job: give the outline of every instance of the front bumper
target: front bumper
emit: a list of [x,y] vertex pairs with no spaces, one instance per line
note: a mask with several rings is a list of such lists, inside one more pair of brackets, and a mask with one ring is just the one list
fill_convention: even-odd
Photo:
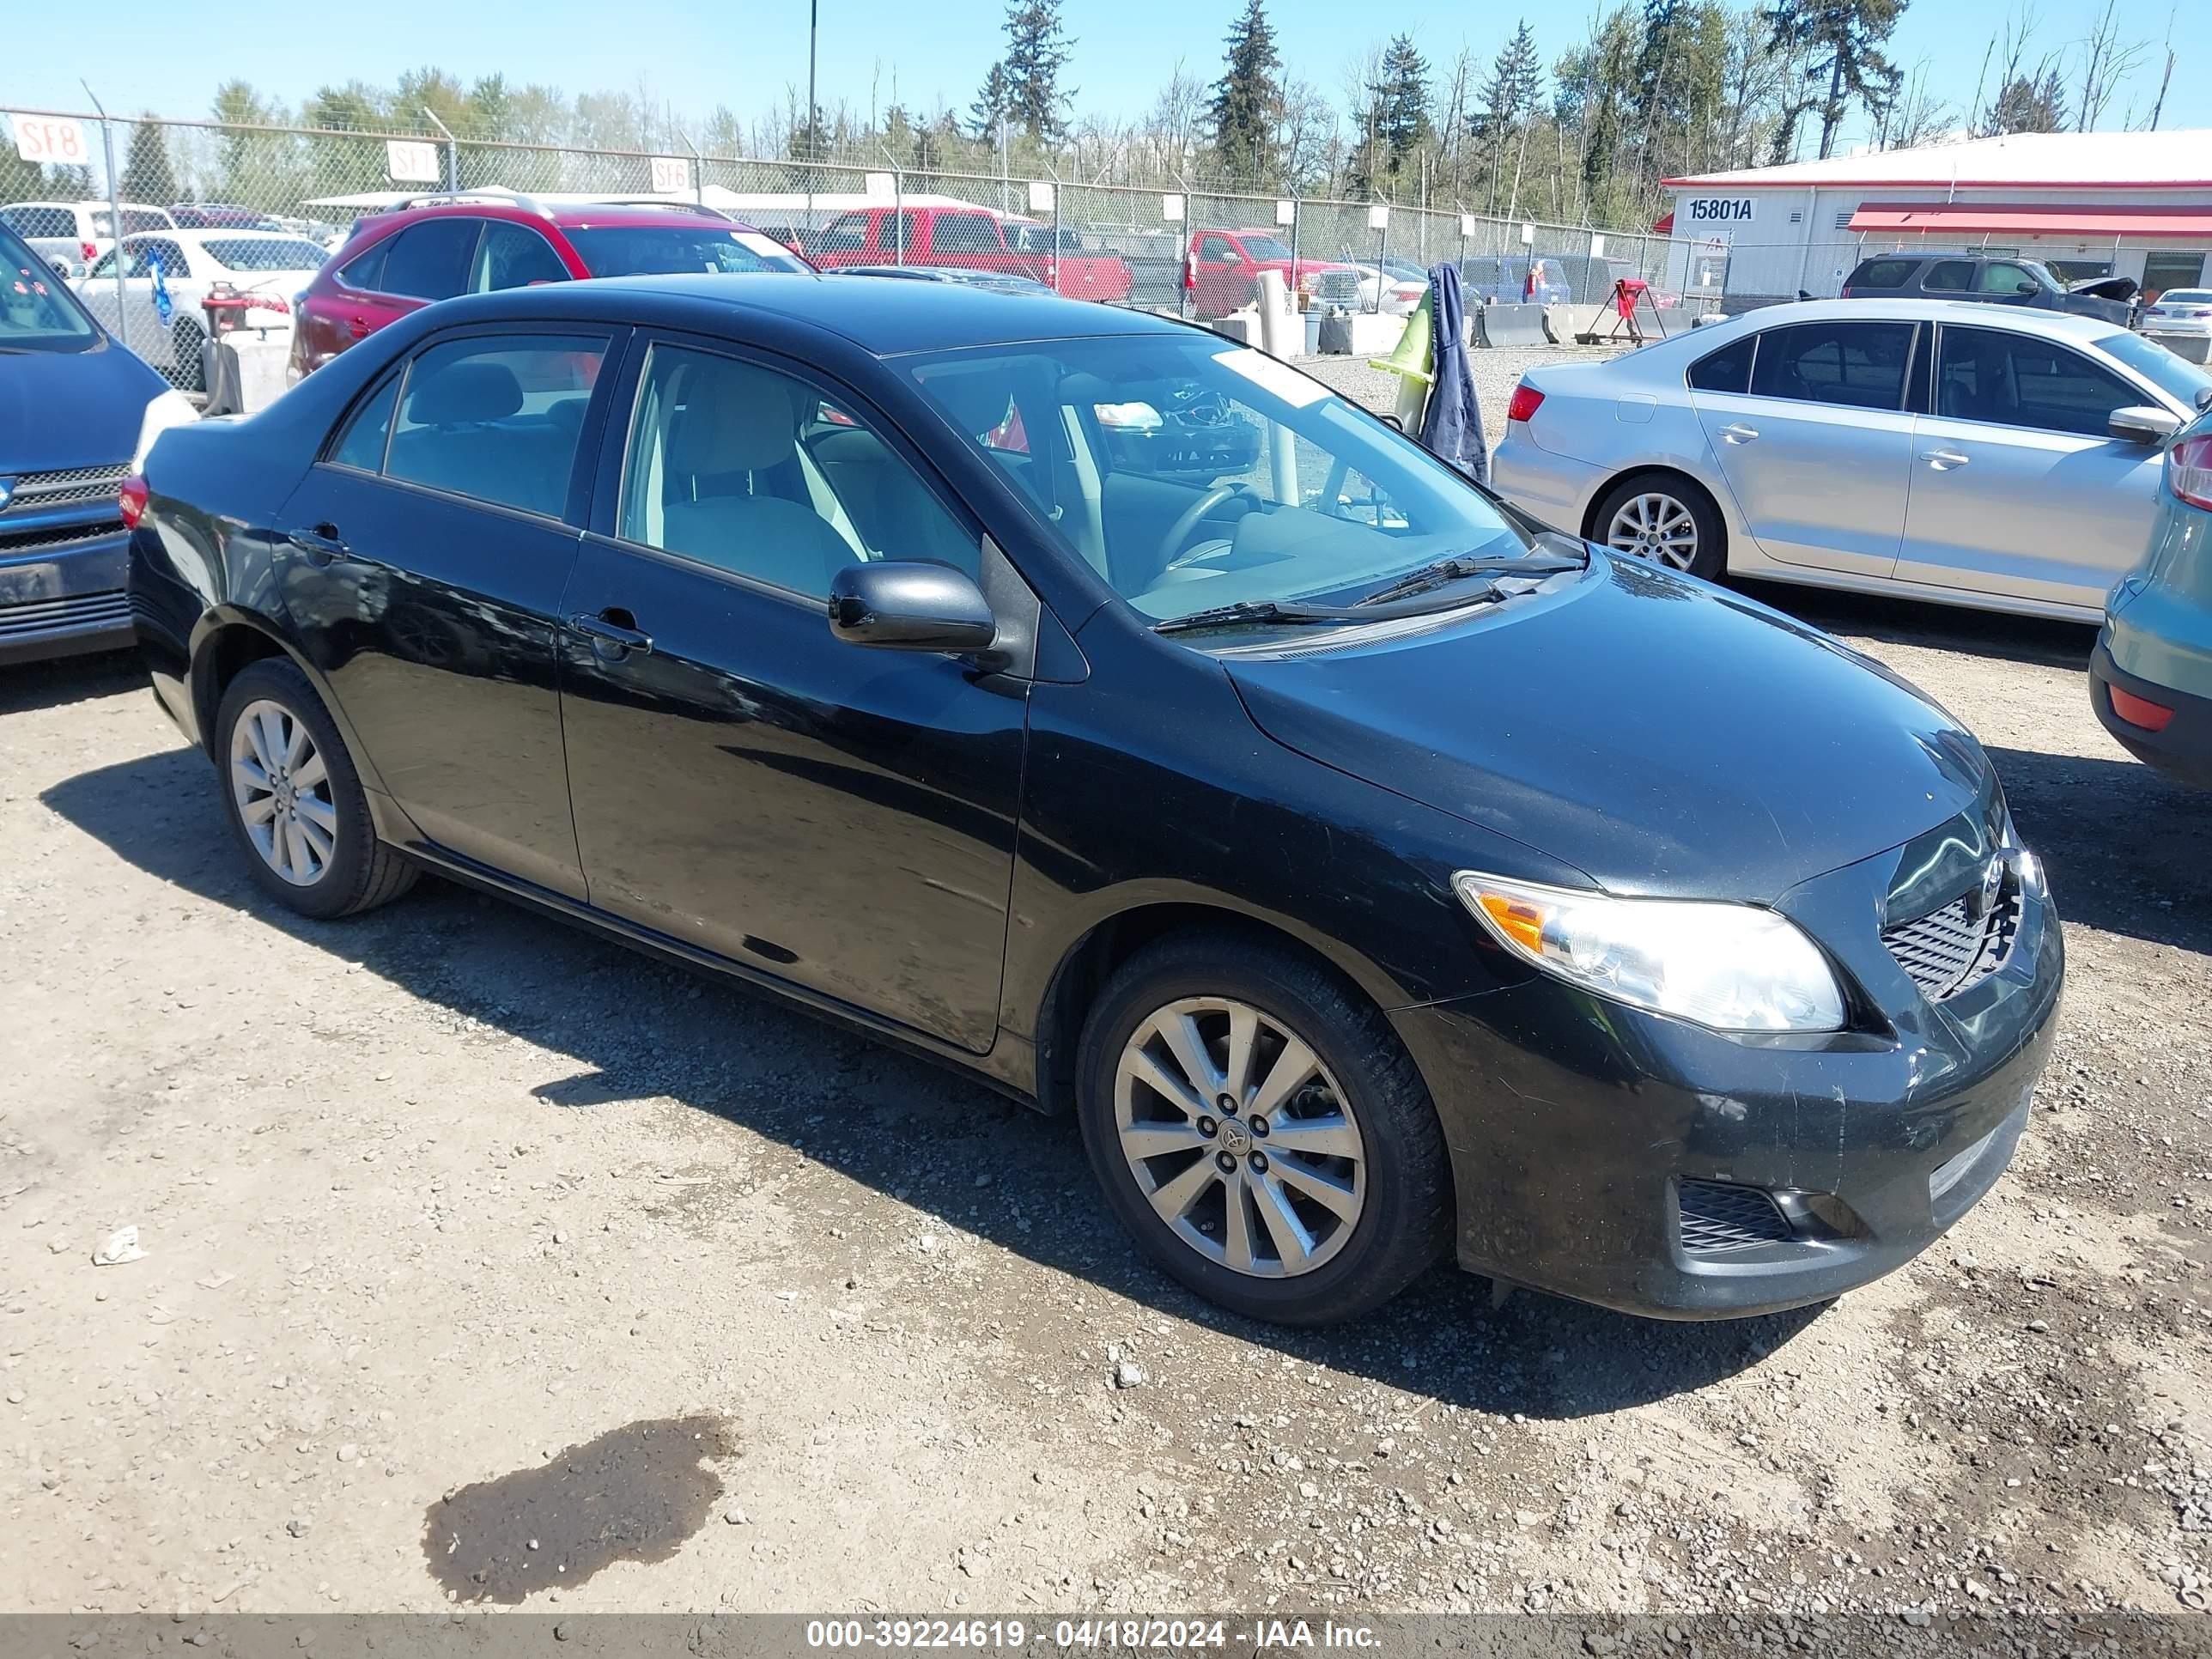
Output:
[[[1868,923],[1899,866],[1895,852],[1794,889],[1778,905],[1820,940],[1886,1017],[1888,1030],[1821,1037],[1737,1039],[1602,1000],[1545,976],[1474,998],[1397,1012],[1391,1018],[1431,1088],[1454,1163],[1460,1265],[1475,1273],[1640,1315],[1681,1319],[1750,1316],[1825,1300],[1893,1271],[1929,1245],[1991,1187],[2010,1161],[2051,1040],[2064,969],[2059,929],[2038,877],[2023,884],[2018,930],[1999,969],[1941,1005],[1925,1000]],[[1730,1209],[1773,1224],[1735,1229]]]
[[[2093,709],[2107,732],[2141,762],[2194,787],[2212,788],[2212,699],[2178,691],[2124,672],[2114,662],[2110,647],[2111,630],[2108,625],[2093,652],[2088,674]],[[2111,691],[2116,684],[2121,690],[2173,710],[2171,720],[2160,730],[2153,732],[2120,718],[2114,709]]]
[[128,533],[118,527],[81,539],[64,539],[50,544],[0,550],[0,665],[127,647],[134,640],[126,585]]

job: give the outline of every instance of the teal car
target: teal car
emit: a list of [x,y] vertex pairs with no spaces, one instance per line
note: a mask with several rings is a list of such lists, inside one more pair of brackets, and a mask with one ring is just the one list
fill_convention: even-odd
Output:
[[2212,788],[2212,386],[2197,399],[2203,413],[2173,438],[2166,456],[2156,517],[2145,559],[2107,595],[2106,620],[2090,662],[2093,708],[2107,731],[2137,758],[2187,783]]

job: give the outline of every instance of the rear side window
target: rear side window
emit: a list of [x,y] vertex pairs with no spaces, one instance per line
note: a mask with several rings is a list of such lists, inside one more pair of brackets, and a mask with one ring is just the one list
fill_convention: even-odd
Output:
[[350,260],[338,270],[337,277],[346,287],[366,292],[381,292],[386,260],[394,238],[386,237]]
[[1948,292],[1964,292],[1971,286],[1974,267],[1970,260],[1948,260],[1938,263],[1930,269],[1923,280],[1923,286],[1925,290]]
[[1851,275],[1847,284],[1854,292],[1863,289],[1896,289],[1905,286],[1918,264],[1918,260],[1909,258],[1877,258],[1865,261]]
[[567,281],[568,273],[548,240],[530,227],[495,220],[487,223],[472,265],[468,291],[478,293],[499,291],[538,283]]
[[1697,361],[1689,370],[1688,383],[1694,390],[1743,394],[1748,391],[1757,336],[1750,334]]
[[996,252],[1002,250],[995,223],[984,214],[956,213],[939,215],[933,225],[933,251],[941,253]]
[[328,458],[332,463],[373,472],[381,470],[392,414],[398,392],[399,377],[395,374],[366,402],[357,408]]
[[401,230],[393,240],[385,262],[380,288],[383,292],[426,300],[440,300],[464,292],[470,262],[483,222],[472,217],[444,216],[422,222]]
[[410,361],[384,466],[386,476],[552,519],[563,515],[583,420],[606,348],[603,337],[503,335],[446,342],[428,348]]
[[1911,323],[1826,322],[1772,329],[1760,336],[1752,382],[1753,396],[1894,411],[1901,407],[1914,331]]
[[0,221],[22,238],[77,238],[77,230],[75,212],[65,207],[19,206],[0,210]]

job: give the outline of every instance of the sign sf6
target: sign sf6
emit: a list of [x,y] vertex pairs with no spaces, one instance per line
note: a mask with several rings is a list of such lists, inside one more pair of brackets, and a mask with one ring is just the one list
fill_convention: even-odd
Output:
[[1755,217],[1756,199],[1753,198],[1716,197],[1712,198],[1686,198],[1682,201],[1680,222],[1690,226],[1729,226],[1752,223]]

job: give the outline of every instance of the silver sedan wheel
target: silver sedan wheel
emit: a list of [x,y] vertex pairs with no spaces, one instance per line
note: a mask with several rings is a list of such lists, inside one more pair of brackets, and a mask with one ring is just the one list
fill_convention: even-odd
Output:
[[1239,1000],[1201,996],[1164,1006],[1138,1025],[1121,1054],[1114,1085],[1116,1126],[1121,1149],[1140,1190],[1170,1231],[1207,1260],[1255,1278],[1291,1278],[1319,1268],[1342,1249],[1358,1224],[1367,1191],[1362,1132],[1344,1094],[1310,1046],[1281,1023]]
[[1606,532],[1606,544],[1612,550],[1656,561],[1685,571],[1692,568],[1698,551],[1699,540],[1696,521],[1689,508],[1680,500],[1664,492],[1652,491],[1632,496],[1619,507]]
[[246,705],[231,732],[229,774],[234,801],[250,842],[270,868],[294,886],[312,886],[325,875],[335,853],[339,824],[325,764],[305,722],[280,703],[264,699]]

